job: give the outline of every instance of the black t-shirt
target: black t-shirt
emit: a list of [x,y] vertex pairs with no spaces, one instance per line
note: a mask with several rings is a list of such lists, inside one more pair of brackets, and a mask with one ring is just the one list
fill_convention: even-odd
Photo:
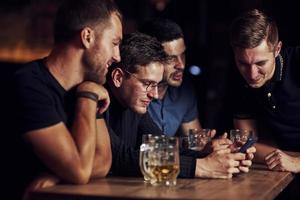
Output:
[[21,184],[22,189],[35,177],[42,172],[47,172],[48,170],[46,166],[38,159],[28,144],[26,144],[22,137],[26,132],[51,126],[63,121],[69,129],[73,119],[74,113],[75,98],[74,90],[67,92],[57,81],[51,74],[43,63],[43,60],[37,60],[24,65],[20,70],[15,73],[14,80],[15,96],[17,112],[16,113],[16,140],[18,147],[17,153],[18,157],[15,162],[19,165],[16,172],[18,175],[18,180]]
[[[25,144],[22,137],[26,132],[52,126],[61,122],[63,122],[70,131],[75,114],[75,107],[76,99],[75,95],[76,87],[68,91],[66,91],[52,75],[44,64],[44,60],[40,59],[29,63],[16,72],[14,77],[17,112],[16,114],[17,120],[17,135],[19,144],[17,161],[20,166],[18,170],[19,176],[19,180],[22,179],[25,185],[31,179],[40,173],[49,170],[35,155],[29,145]],[[98,114],[97,118],[102,118],[102,116]]]
[[16,92],[19,109],[18,113],[19,125],[19,132],[22,134],[32,130],[48,127],[63,121],[69,129],[73,119],[75,102],[74,89],[68,92],[64,89],[52,75],[43,63],[43,60],[38,60],[33,62],[29,63],[15,74]]
[[276,59],[275,71],[271,80],[262,87],[257,89],[247,87],[247,85],[243,83],[239,83],[236,85],[240,86],[235,93],[233,106],[235,107],[234,118],[239,119],[255,119],[258,123],[259,127],[263,127],[263,130],[267,130],[281,149],[292,151],[300,151],[300,47],[289,47],[282,50],[280,54]]

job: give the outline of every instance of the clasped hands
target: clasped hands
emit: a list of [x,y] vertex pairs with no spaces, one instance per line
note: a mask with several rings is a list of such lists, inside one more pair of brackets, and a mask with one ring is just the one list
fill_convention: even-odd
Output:
[[[211,153],[206,157],[202,159],[197,159],[196,170],[195,177],[216,178],[232,178],[233,174],[236,174],[242,172],[248,172],[249,168],[252,164],[252,160],[256,151],[256,147],[251,147],[247,149],[246,153],[234,152],[233,146],[231,140],[227,139],[227,133],[224,133],[220,138],[214,139],[207,145],[210,146],[205,149],[210,149]],[[215,131],[211,134],[215,136]]]

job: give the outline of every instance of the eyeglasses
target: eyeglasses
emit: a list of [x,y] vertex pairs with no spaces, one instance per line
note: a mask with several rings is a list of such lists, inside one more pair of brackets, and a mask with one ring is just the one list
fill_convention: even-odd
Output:
[[158,83],[150,80],[138,78],[135,74],[131,73],[126,70],[124,70],[126,73],[133,77],[141,83],[142,83],[143,87],[144,87],[146,92],[152,91],[153,90],[158,87]]

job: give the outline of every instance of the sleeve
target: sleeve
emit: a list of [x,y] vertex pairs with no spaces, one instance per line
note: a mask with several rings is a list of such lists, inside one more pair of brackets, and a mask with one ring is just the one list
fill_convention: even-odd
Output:
[[50,126],[60,122],[62,119],[56,111],[49,89],[43,81],[36,77],[29,78],[28,76],[24,76],[22,74],[15,76],[14,82],[15,86],[15,90],[16,106],[18,110],[17,116],[17,120],[19,125],[18,130],[21,134],[29,131],[38,129]]
[[[141,143],[141,139],[143,134],[154,134],[158,135],[162,133],[160,130],[153,122],[151,118],[147,112],[139,119],[138,130],[136,133],[132,133],[131,137],[136,137],[137,144],[136,147],[130,145],[121,140],[117,134],[113,130],[110,126],[109,131],[110,135],[113,159],[111,171],[114,175],[129,176],[140,176],[142,175],[139,168],[139,147]],[[108,118],[107,115],[104,117]]]
[[185,81],[183,84],[182,93],[185,100],[184,104],[187,106],[186,111],[184,114],[183,121],[184,122],[189,122],[193,120],[198,117],[198,113],[197,98],[193,85],[189,81]]
[[110,126],[109,129],[111,144],[113,159],[111,170],[111,171],[113,175],[130,176],[141,176],[141,173],[139,167],[139,150],[134,148],[134,147],[128,145],[118,137],[112,129]]

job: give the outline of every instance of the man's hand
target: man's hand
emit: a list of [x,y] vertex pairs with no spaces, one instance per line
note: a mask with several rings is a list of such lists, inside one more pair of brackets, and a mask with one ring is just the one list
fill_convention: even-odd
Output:
[[265,162],[269,169],[274,170],[283,171],[287,171],[291,172],[296,173],[300,172],[300,157],[292,156],[289,155],[278,149],[275,150],[265,157]]
[[232,143],[232,141],[227,138],[227,133],[225,132],[220,138],[214,139],[212,141],[211,145],[212,151],[219,151],[217,150],[227,149]]
[[29,193],[38,189],[43,188],[51,187],[57,184],[59,181],[58,177],[57,177],[53,175],[48,174],[44,174],[35,179],[29,184],[25,190],[24,194],[22,199],[25,200],[29,200]]
[[[231,153],[231,150],[229,148],[225,149],[217,150],[213,152],[205,158],[201,159],[197,159],[196,170],[195,175],[196,177],[215,178],[232,178],[233,174],[238,173],[240,173],[240,162],[245,160],[246,158],[246,154],[240,153]],[[245,163],[243,164],[248,164],[249,166],[249,163]]]
[[249,169],[252,164],[252,161],[254,157],[254,153],[256,152],[256,148],[253,146],[249,148],[248,148],[246,152],[246,159],[241,161],[240,164],[239,168],[241,172],[245,172],[245,173],[249,172]]
[[110,103],[110,100],[109,95],[107,91],[104,87],[104,86],[94,83],[96,82],[85,81],[78,86],[77,91],[78,92],[85,91],[92,92],[98,95],[99,99],[98,97],[99,104],[98,102],[98,110],[97,112],[101,113],[100,114],[104,113],[107,109]]

